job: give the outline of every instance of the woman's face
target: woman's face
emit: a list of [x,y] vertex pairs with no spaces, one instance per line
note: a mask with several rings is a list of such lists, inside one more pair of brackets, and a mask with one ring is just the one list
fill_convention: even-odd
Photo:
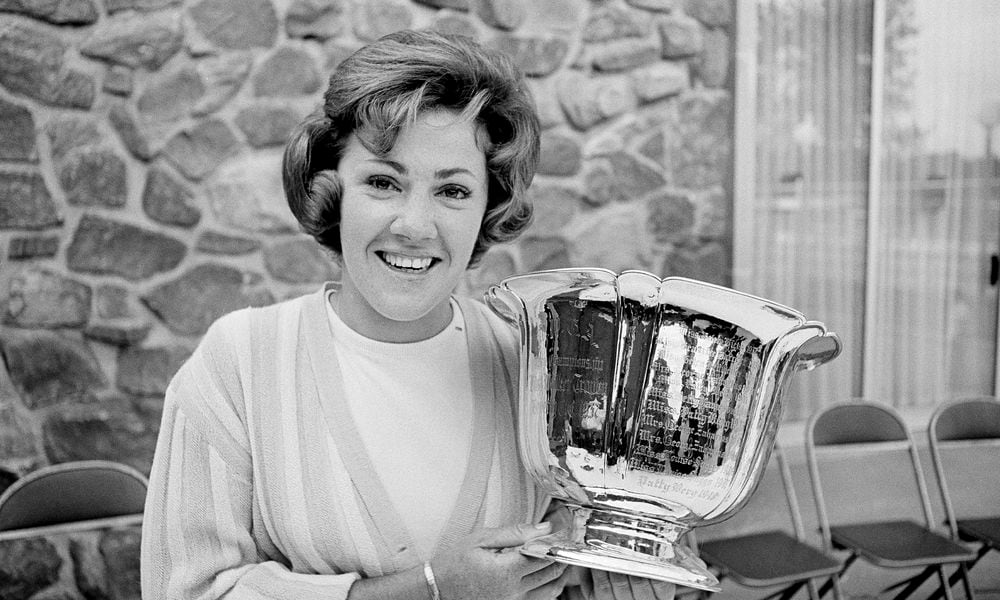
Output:
[[487,203],[487,175],[485,154],[478,143],[475,123],[458,119],[458,112],[439,110],[423,112],[413,124],[402,130],[389,154],[383,158],[369,152],[353,134],[349,140],[337,167],[344,186],[341,205],[342,287],[336,308],[341,319],[354,330],[373,339],[396,342],[414,341],[430,337],[441,331],[451,319],[449,297],[469,264]]

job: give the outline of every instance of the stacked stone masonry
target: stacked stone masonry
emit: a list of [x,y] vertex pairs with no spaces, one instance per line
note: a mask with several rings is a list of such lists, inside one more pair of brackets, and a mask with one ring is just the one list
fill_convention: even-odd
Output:
[[[734,14],[733,0],[0,0],[0,367],[0,488],[39,466],[79,459],[112,459],[149,471],[166,385],[212,321],[229,311],[299,295],[339,275],[338,265],[298,229],[284,202],[278,173],[283,141],[296,123],[314,108],[330,73],[343,58],[366,42],[401,28],[429,28],[469,35],[509,54],[527,74],[543,121],[541,166],[531,190],[536,220],[520,240],[492,250],[462,284],[461,293],[477,294],[507,274],[571,265],[645,269],[662,276],[681,275],[724,284],[730,283]],[[50,536],[0,544],[0,598],[138,598],[136,528]]]

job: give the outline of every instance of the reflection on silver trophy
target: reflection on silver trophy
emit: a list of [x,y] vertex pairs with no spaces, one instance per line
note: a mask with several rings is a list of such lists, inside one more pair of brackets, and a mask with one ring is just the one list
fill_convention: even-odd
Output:
[[718,581],[680,539],[690,528],[723,520],[738,511],[754,491],[771,452],[780,417],[782,394],[794,370],[809,369],[837,357],[842,345],[823,325],[781,305],[719,286],[682,278],[663,279],[641,271],[612,272],[602,269],[560,269],[510,277],[488,291],[485,298],[493,310],[518,326],[521,340],[520,390],[518,434],[522,460],[538,484],[549,494],[564,501],[573,516],[570,528],[525,544],[521,552],[571,564],[658,579],[707,590],[718,590]]

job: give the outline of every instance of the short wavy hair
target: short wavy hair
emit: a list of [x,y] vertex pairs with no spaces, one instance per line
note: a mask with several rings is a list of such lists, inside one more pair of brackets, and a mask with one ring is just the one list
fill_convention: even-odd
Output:
[[283,154],[283,185],[288,205],[304,231],[337,255],[341,255],[340,212],[342,186],[336,169],[350,136],[354,133],[368,150],[381,157],[390,152],[401,130],[426,110],[444,109],[455,110],[478,124],[485,135],[484,146],[488,178],[487,206],[470,262],[473,266],[490,246],[516,238],[530,223],[533,209],[526,193],[538,164],[540,127],[536,109],[522,74],[504,54],[483,47],[470,38],[428,31],[395,31],[364,47],[345,59],[331,76],[322,106],[294,129]]

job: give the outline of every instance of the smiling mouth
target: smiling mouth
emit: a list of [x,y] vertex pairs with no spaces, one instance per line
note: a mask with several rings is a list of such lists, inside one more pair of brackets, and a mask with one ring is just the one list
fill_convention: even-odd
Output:
[[440,260],[436,258],[426,257],[417,258],[409,257],[380,251],[375,253],[380,257],[382,261],[395,270],[411,273],[420,273],[426,271]]

